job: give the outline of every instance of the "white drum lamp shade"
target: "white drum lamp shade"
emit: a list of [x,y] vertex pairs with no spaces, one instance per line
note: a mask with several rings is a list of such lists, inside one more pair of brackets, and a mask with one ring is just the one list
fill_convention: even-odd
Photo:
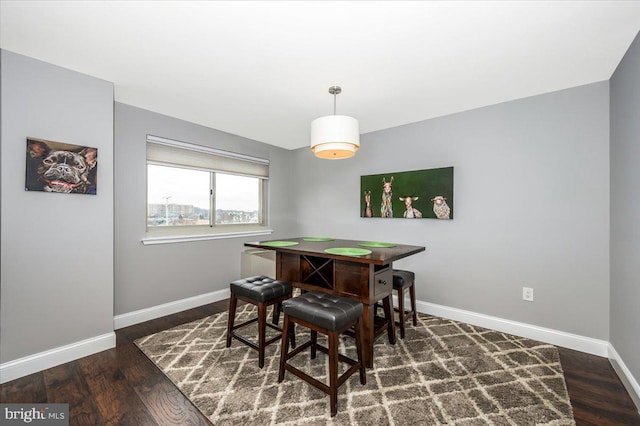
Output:
[[334,98],[334,115],[321,117],[311,122],[310,131],[310,146],[316,157],[323,159],[344,159],[354,156],[360,145],[359,138],[359,124],[356,119],[348,116],[340,115],[336,115],[336,96],[342,92],[341,86],[333,86],[329,88],[329,92]]
[[354,156],[360,145],[359,136],[359,121],[352,117],[340,115],[332,115],[318,118],[312,121],[310,129],[310,145],[311,149],[317,157],[324,159],[342,159]]

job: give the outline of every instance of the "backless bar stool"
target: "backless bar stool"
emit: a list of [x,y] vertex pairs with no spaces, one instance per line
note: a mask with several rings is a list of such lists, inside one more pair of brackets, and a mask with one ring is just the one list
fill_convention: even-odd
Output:
[[[401,270],[393,270],[393,288],[398,292],[398,308],[394,309],[399,313],[399,322],[397,323],[400,329],[400,335],[401,339],[405,339],[405,322],[410,318],[412,318],[413,326],[417,326],[416,300],[415,291],[415,273],[411,271]],[[409,289],[410,297],[411,310],[405,310],[404,303],[404,291]]]
[[[226,342],[226,348],[231,347],[232,337],[258,351],[259,357],[259,367],[263,369],[266,346],[280,340],[280,334],[266,341],[266,326],[281,332],[283,331],[278,325],[279,309],[281,302],[292,297],[293,286],[290,282],[277,280],[264,276],[255,276],[230,282],[230,301]],[[240,324],[234,326],[237,303],[238,299],[258,307],[258,316]],[[258,321],[258,340],[257,344],[236,333],[235,330]],[[274,304],[273,324],[267,323],[267,308]],[[291,342],[295,347],[295,342]]]
[[[305,293],[298,297],[284,301],[282,305],[284,317],[278,384],[284,380],[285,370],[290,372],[306,382],[329,395],[331,416],[335,416],[337,412],[337,395],[338,389],[354,372],[359,371],[361,384],[366,384],[366,376],[365,369],[362,359],[362,326],[361,319],[363,311],[363,305],[356,300],[314,291]],[[287,361],[309,347],[311,348],[311,359],[315,359],[317,349],[329,356],[329,385],[323,383],[291,365]],[[358,361],[354,360],[338,353],[339,335],[353,326],[355,330],[355,337]],[[311,329],[311,339],[291,352],[288,351],[289,330],[293,323]],[[338,378],[338,361],[348,363],[351,367]],[[317,344],[317,333],[321,333],[327,336],[328,348]]]

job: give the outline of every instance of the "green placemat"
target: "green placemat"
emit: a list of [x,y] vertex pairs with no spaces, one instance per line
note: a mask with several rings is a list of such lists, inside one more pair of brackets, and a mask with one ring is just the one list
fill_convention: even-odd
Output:
[[383,248],[387,248],[394,247],[397,245],[393,243],[379,242],[371,241],[369,242],[365,242],[358,244],[361,246],[368,247]]
[[303,238],[304,241],[317,242],[322,242],[331,241],[335,240],[333,238],[323,237],[307,237]]
[[333,248],[325,249],[324,252],[331,254],[337,255],[354,256],[359,256],[371,254],[372,252],[371,250],[359,248],[354,248],[348,247],[346,248],[342,247],[337,248]]
[[277,247],[285,247],[297,245],[299,244],[298,242],[290,241],[266,241],[268,242],[259,243],[264,246]]

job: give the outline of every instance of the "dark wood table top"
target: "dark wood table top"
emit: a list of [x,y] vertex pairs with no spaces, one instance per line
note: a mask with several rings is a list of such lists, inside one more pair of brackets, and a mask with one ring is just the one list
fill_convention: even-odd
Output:
[[[296,237],[294,238],[286,238],[275,240],[266,240],[254,242],[248,242],[244,244],[245,246],[264,249],[274,250],[287,253],[307,255],[344,260],[353,262],[374,264],[379,265],[385,265],[425,250],[424,246],[405,245],[389,241],[388,243],[396,244],[394,247],[382,248],[359,245],[367,241],[337,239],[326,241],[305,241],[304,237]],[[358,256],[339,255],[326,253],[324,250],[330,248],[358,248],[371,250],[370,254]],[[287,241],[299,243],[295,245],[280,247],[276,247],[263,244],[274,241]]]

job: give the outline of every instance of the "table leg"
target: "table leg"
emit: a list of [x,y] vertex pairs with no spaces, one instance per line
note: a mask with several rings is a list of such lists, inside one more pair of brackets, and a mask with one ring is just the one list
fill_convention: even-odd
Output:
[[375,340],[374,336],[375,328],[374,318],[375,314],[375,305],[363,304],[362,331],[363,359],[364,365],[368,368],[373,368],[373,347]]
[[[387,329],[388,339],[390,344],[395,345],[396,341],[395,326],[394,311],[391,294],[389,296],[383,299],[383,305],[385,313],[385,317],[387,320]],[[402,313],[401,316],[402,319]]]

